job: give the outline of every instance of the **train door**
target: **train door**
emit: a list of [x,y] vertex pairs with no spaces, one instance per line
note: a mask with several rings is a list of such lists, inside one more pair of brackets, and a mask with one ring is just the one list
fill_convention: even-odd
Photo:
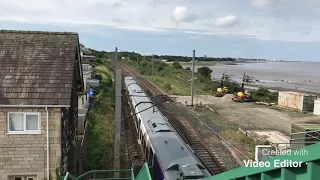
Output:
[[144,134],[142,134],[142,148],[144,159],[146,159],[146,152],[145,154],[146,143]]
[[148,162],[150,153],[150,150],[148,149],[150,149],[148,145],[149,144],[147,144],[144,150],[146,155],[145,157],[145,161]]
[[141,125],[141,120],[139,117],[137,125],[138,127],[138,137],[141,143],[142,139],[142,132],[140,127]]
[[154,154],[152,149],[150,146],[149,150],[149,154],[148,159],[147,163],[148,162],[150,174],[153,178],[155,176],[153,175],[154,169]]

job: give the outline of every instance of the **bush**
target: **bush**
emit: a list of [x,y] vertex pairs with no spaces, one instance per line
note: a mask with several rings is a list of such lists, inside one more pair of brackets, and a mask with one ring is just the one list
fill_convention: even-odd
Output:
[[190,67],[186,67],[185,70],[190,71],[191,71],[191,68]]
[[211,76],[212,70],[208,67],[200,67],[202,68],[198,68],[198,73],[204,77],[207,78],[211,78]]
[[158,72],[162,71],[165,67],[166,64],[164,62],[160,62],[156,64],[156,68]]
[[172,88],[170,84],[168,83],[167,82],[164,86],[164,89],[167,90],[172,90]]
[[98,94],[96,97],[96,101],[93,109],[89,111],[87,119],[89,123],[87,129],[88,127],[87,136],[87,143],[88,141],[87,148],[88,155],[87,164],[87,170],[100,169],[105,169],[109,168],[107,162],[108,160],[112,159],[112,152],[113,154],[112,147],[113,142],[114,114],[114,105],[110,105],[114,103],[114,89],[112,79],[106,77],[102,82],[97,89]]
[[178,61],[174,61],[176,62],[173,62],[172,67],[176,69],[182,69],[183,68],[179,62]]
[[261,88],[260,88],[256,91],[255,91],[253,95],[254,95],[255,99],[268,102],[277,102],[278,100],[278,93],[276,92],[270,92],[267,88],[263,87]]
[[266,88],[264,87],[259,88],[256,92],[256,95],[259,96],[267,96],[268,95],[270,91]]
[[148,66],[149,62],[146,60],[142,60],[140,63],[140,67],[145,68]]
[[95,60],[97,61],[95,61],[97,65],[99,65],[103,64],[103,61],[99,58],[97,59]]
[[230,83],[229,90],[230,93],[234,93],[242,91],[241,87],[239,86],[241,85],[235,82],[231,82],[233,83]]

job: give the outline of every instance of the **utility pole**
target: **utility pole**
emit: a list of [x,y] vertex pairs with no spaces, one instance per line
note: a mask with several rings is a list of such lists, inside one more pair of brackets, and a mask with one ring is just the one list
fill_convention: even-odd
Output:
[[116,46],[115,51],[115,52],[113,56],[114,60],[113,62],[114,74],[114,79],[115,77],[116,71],[118,64],[117,53],[118,49]]
[[[121,70],[118,66],[117,51],[117,46],[115,49],[114,69],[115,73],[115,101],[116,99],[115,106],[115,122],[114,149],[114,170],[120,170],[120,145],[121,125]],[[120,176],[119,172],[115,172],[114,175],[115,178],[119,178]]]
[[139,63],[138,54],[136,55],[137,63],[137,70],[139,73]]
[[194,92],[194,78],[195,64],[195,50],[193,50],[192,66],[192,75],[191,90],[191,106],[193,106]]
[[154,53],[152,56],[152,80],[154,83]]

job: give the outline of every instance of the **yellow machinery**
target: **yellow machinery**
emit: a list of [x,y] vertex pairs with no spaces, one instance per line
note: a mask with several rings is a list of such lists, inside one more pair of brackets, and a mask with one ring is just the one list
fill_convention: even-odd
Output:
[[241,89],[243,90],[241,92],[235,93],[235,95],[232,99],[233,101],[240,102],[251,102],[253,101],[251,93],[245,90],[244,89],[244,83],[245,83],[247,78],[246,77],[246,73],[244,73]]
[[217,91],[213,93],[213,96],[218,97],[222,97],[226,94],[229,93],[228,88],[223,86],[224,84],[224,82],[227,78],[227,76],[224,72],[221,80],[221,88],[218,88]]
[[216,97],[222,97],[229,92],[227,87],[222,87],[224,88],[218,88],[217,90],[213,95]]
[[250,93],[246,91],[242,92],[240,92],[236,93],[234,97],[232,99],[233,101],[240,102],[252,102],[252,98],[251,93]]

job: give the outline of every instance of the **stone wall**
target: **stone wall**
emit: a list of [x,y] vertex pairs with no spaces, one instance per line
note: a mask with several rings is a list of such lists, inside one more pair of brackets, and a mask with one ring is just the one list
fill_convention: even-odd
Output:
[[[47,114],[44,108],[0,108],[0,180],[7,180],[9,175],[28,175],[37,176],[37,180],[42,180],[46,175],[46,156],[47,150],[46,146],[47,140],[46,136],[47,122],[46,124]],[[41,112],[41,134],[7,134],[7,112]],[[50,151],[49,155],[50,159],[50,173],[54,180],[56,176],[55,172],[56,168],[60,166],[61,158],[61,112],[60,108],[48,108],[49,112],[49,133]]]

